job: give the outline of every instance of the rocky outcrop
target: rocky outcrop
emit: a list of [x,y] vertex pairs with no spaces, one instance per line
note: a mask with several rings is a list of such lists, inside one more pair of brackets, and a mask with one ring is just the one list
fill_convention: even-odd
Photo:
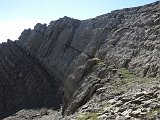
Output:
[[[158,0],[157,2],[143,6],[112,11],[112,12],[95,18],[82,21],[67,17],[60,18],[59,20],[53,21],[48,25],[38,23],[33,30],[29,29],[23,31],[18,41],[12,42],[10,41],[1,45],[1,66],[0,70],[2,81],[7,81],[4,83],[2,82],[2,100],[5,107],[2,107],[3,114],[9,112],[14,106],[14,111],[27,106],[42,106],[55,103],[58,107],[62,102],[63,111],[63,115],[69,115],[74,113],[80,107],[90,101],[98,89],[111,80],[125,78],[121,74],[117,74],[117,70],[121,68],[125,68],[137,75],[143,77],[160,77],[160,57],[159,53],[160,51],[159,47],[160,37],[160,3]],[[8,88],[7,85],[13,83],[10,87],[9,91],[16,91],[9,95],[3,93],[8,92]],[[10,102],[11,99],[17,99],[21,103],[15,102]],[[12,96],[15,92],[17,96]],[[38,102],[32,102],[37,100],[41,100]],[[9,102],[5,103],[3,102],[8,100]],[[20,89],[16,89],[15,85]],[[11,96],[10,99],[6,97]],[[21,80],[24,82],[22,85]],[[17,104],[19,108],[16,108]],[[21,81],[16,81],[20,79]]]
[[[159,115],[160,111],[160,104],[159,100],[160,96],[160,88],[159,84],[160,82],[160,78],[147,78],[137,77],[132,73],[125,69],[118,69],[116,70],[110,67],[110,73],[109,71],[107,76],[102,79],[100,83],[101,85],[95,92],[95,93],[90,100],[77,110],[76,113],[69,117],[69,119],[84,119],[88,120],[88,119],[109,120],[120,120],[135,119],[146,120],[159,119],[160,117]],[[96,65],[96,70],[98,73],[98,68],[103,68],[104,65]],[[106,79],[109,77],[110,75],[110,79]],[[96,78],[95,75],[94,78]]]
[[[160,3],[158,2],[152,4],[140,7],[133,8],[114,11],[108,14],[100,16],[90,20],[86,20],[91,22],[94,27],[93,28],[94,33],[92,39],[89,43],[85,48],[83,53],[80,54],[76,60],[74,60],[68,69],[65,76],[63,103],[68,106],[64,106],[64,111],[68,114],[72,113],[71,106],[74,101],[77,101],[77,97],[79,97],[81,93],[77,94],[79,89],[83,88],[83,84],[85,84],[85,80],[88,74],[83,75],[80,79],[79,77],[83,73],[79,69],[86,65],[92,58],[98,58],[105,61],[108,65],[112,65],[116,68],[126,68],[138,75],[143,76],[154,77],[159,76],[160,71],[159,54],[159,50],[158,45],[159,47],[160,33],[160,27],[159,22],[157,22],[160,17],[159,11],[160,9]],[[93,74],[95,70],[91,70]],[[79,104],[80,107],[83,104]],[[87,70],[90,71],[90,69]]]
[[[74,39],[74,35],[80,39],[77,35],[82,34],[84,33],[79,32],[75,33],[76,29],[77,29],[80,24],[80,21],[66,17],[65,17],[56,21],[52,21],[49,26],[43,25],[42,26],[39,22],[34,28],[34,30],[25,30],[19,38],[18,42],[21,47],[30,54],[38,59],[48,70],[57,82],[61,83],[61,81],[66,70],[72,61],[74,59],[79,55],[85,46],[83,42],[78,45],[78,39]],[[71,45],[71,41],[76,41],[73,43],[77,45]],[[81,49],[78,49],[77,46],[81,47]],[[77,30],[78,31],[83,30],[79,29],[81,30]]]

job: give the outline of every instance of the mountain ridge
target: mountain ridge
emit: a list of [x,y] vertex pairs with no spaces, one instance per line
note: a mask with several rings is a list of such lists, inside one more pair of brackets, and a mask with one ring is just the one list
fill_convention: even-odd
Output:
[[[60,18],[59,20],[53,21],[48,25],[38,23],[33,30],[29,29],[23,31],[18,41],[13,42],[9,41],[0,45],[1,64],[5,66],[0,69],[1,81],[11,80],[15,84],[11,85],[15,90],[15,94],[17,88],[15,83],[19,84],[24,81],[28,86],[27,82],[31,81],[31,88],[26,95],[24,94],[24,100],[27,99],[32,101],[37,100],[36,104],[39,104],[38,100],[42,100],[40,106],[42,107],[48,104],[50,108],[54,107],[58,108],[62,106],[63,115],[70,115],[87,103],[95,95],[97,90],[103,86],[105,80],[106,85],[109,79],[123,79],[123,76],[117,74],[117,71],[122,68],[128,69],[131,72],[140,77],[151,77],[156,78],[160,77],[159,49],[160,47],[159,41],[160,37],[159,35],[160,31],[160,2],[158,1],[151,4],[132,8],[127,8],[120,10],[115,10],[110,13],[99,16],[95,18],[84,20],[82,21],[67,17]],[[17,106],[15,112],[22,108],[26,108],[25,105],[34,104],[36,102],[30,103],[22,101],[22,105],[15,101],[14,105],[11,104],[11,108]],[[33,73],[29,74],[34,78],[28,78],[28,72],[27,68],[32,68]],[[8,90],[12,91],[8,89],[2,92],[1,97],[6,99],[8,97],[5,92]],[[39,83],[38,79],[42,79],[43,83],[34,88],[34,83]],[[1,104],[7,104],[12,103],[11,99],[8,99],[7,103],[2,100]],[[6,107],[0,109],[1,116],[8,116],[3,114]],[[21,89],[20,94],[25,91],[25,87],[21,86],[17,86]],[[27,94],[33,94],[33,93],[38,96],[30,98]],[[23,68],[17,68],[18,64],[22,64]],[[7,79],[5,73],[9,74]],[[14,98],[14,95],[10,95],[11,98]],[[17,69],[18,73],[13,72]],[[2,86],[6,87],[4,82]],[[43,92],[48,93],[45,96]],[[46,89],[42,89],[44,85]],[[10,110],[10,106],[6,109]],[[56,107],[53,103],[54,103],[58,106]],[[15,63],[20,60],[21,62]],[[32,65],[29,61],[33,62]],[[110,66],[112,72],[110,72]],[[4,72],[4,68],[7,70]]]

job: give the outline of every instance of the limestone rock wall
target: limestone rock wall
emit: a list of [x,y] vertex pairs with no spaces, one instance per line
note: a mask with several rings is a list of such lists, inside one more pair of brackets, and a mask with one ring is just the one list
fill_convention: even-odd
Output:
[[[65,17],[56,21],[52,21],[49,26],[38,24],[35,26],[34,30],[25,30],[19,38],[19,44],[30,54],[38,59],[55,78],[58,81],[62,80],[64,74],[68,66],[69,66],[73,59],[75,59],[81,52],[85,46],[85,44],[78,42],[79,40],[75,38],[81,36],[78,34],[82,34],[84,33],[78,32],[82,29],[78,30],[77,29],[80,24],[80,21],[66,17]],[[85,34],[90,34],[90,32],[86,32]],[[85,41],[86,37],[81,39]],[[78,49],[77,45],[78,46],[80,47]],[[86,35],[82,35],[82,37],[84,36]]]
[[[123,67],[128,69],[139,76],[155,77],[160,75],[160,12],[160,2],[158,1],[148,5],[138,7],[112,11],[111,13],[105,14],[92,19],[84,20],[82,21],[66,17],[53,21],[49,25],[37,23],[33,30],[29,29],[23,31],[18,41],[9,43],[2,44],[1,46],[7,46],[1,49],[1,60],[3,65],[1,67],[6,67],[0,69],[2,74],[0,74],[3,79],[15,81],[14,85],[17,79],[11,78],[13,79],[5,78],[18,75],[23,78],[23,73],[14,73],[13,70],[4,72],[5,69],[8,70],[6,66],[12,68],[14,59],[16,58],[22,62],[18,63],[24,65],[32,64],[28,69],[23,69],[28,77],[24,78],[25,83],[31,80],[32,82],[39,83],[39,79],[47,83],[45,84],[40,84],[40,92],[41,100],[46,97],[46,93],[41,93],[43,91],[49,92],[52,88],[56,89],[52,100],[54,101],[57,95],[63,96],[63,111],[67,114],[74,113],[75,110],[86,102],[93,94],[99,83],[95,79],[91,79],[88,75],[96,73],[93,68],[97,61],[102,60],[107,64],[119,68]],[[12,45],[16,50],[14,54],[10,55],[12,51],[9,50]],[[27,71],[30,67],[33,69],[31,73]],[[36,89],[32,95],[37,95]],[[39,61],[38,65],[32,61]],[[12,60],[10,60],[12,56],[16,57]],[[35,86],[31,86],[30,89],[34,89]],[[82,98],[77,101],[78,96]],[[29,77],[34,76],[33,80]],[[30,97],[26,99],[33,100]],[[4,56],[8,54],[8,58]],[[102,69],[102,73],[106,71]],[[13,82],[7,82],[11,84]],[[84,97],[88,95],[90,97]],[[80,94],[84,92],[84,94]]]

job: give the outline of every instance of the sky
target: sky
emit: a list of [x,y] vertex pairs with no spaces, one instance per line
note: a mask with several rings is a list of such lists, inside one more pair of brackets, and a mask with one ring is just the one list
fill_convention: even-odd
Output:
[[7,39],[16,40],[20,36],[21,32],[25,29],[31,28],[32,30],[36,23],[45,23],[49,24],[49,22],[55,20],[64,16],[66,16],[82,20],[86,19],[93,18],[100,15],[105,14],[113,10],[125,8],[138,6],[146,4],[157,1],[158,0],[0,0],[0,43],[3,42],[7,41]]

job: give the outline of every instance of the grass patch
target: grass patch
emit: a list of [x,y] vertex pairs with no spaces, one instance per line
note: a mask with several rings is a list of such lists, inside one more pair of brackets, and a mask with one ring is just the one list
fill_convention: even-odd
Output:
[[103,110],[101,111],[105,112],[105,111],[110,109],[111,107],[112,109],[112,105],[109,103],[104,103],[103,106]]
[[126,68],[122,68],[117,70],[117,74],[122,76],[124,79],[131,78],[135,78],[136,76],[128,70]]
[[106,63],[102,60],[98,58],[94,58],[96,61],[96,65],[106,65]]
[[152,110],[151,109],[151,113],[155,114],[156,113],[160,113],[160,108],[157,108]]
[[121,77],[123,78],[121,82],[124,84],[135,83],[137,83],[138,81],[139,84],[148,83],[158,79],[160,78],[148,77],[141,77],[137,76],[128,70],[124,68],[120,68],[122,69],[118,69],[117,73],[119,76],[123,76]]
[[155,81],[156,83],[156,81],[160,81],[160,78],[148,77],[141,77],[137,76],[128,70],[124,68],[119,68],[121,69],[117,69],[117,73],[115,75],[119,76],[122,79],[118,80],[120,79],[113,81],[111,81],[110,84],[110,90],[113,94],[116,93],[122,93],[128,90],[132,90],[130,89],[133,88],[138,85],[142,86],[144,85],[151,84]]
[[98,120],[98,114],[96,113],[87,112],[83,114],[78,117],[78,120],[89,120],[87,119],[94,120]]
[[151,110],[147,115],[148,118],[151,118],[149,117],[153,118],[158,114],[160,113],[160,108],[158,108]]
[[98,80],[102,80],[98,77],[94,76],[89,76],[89,79]]

